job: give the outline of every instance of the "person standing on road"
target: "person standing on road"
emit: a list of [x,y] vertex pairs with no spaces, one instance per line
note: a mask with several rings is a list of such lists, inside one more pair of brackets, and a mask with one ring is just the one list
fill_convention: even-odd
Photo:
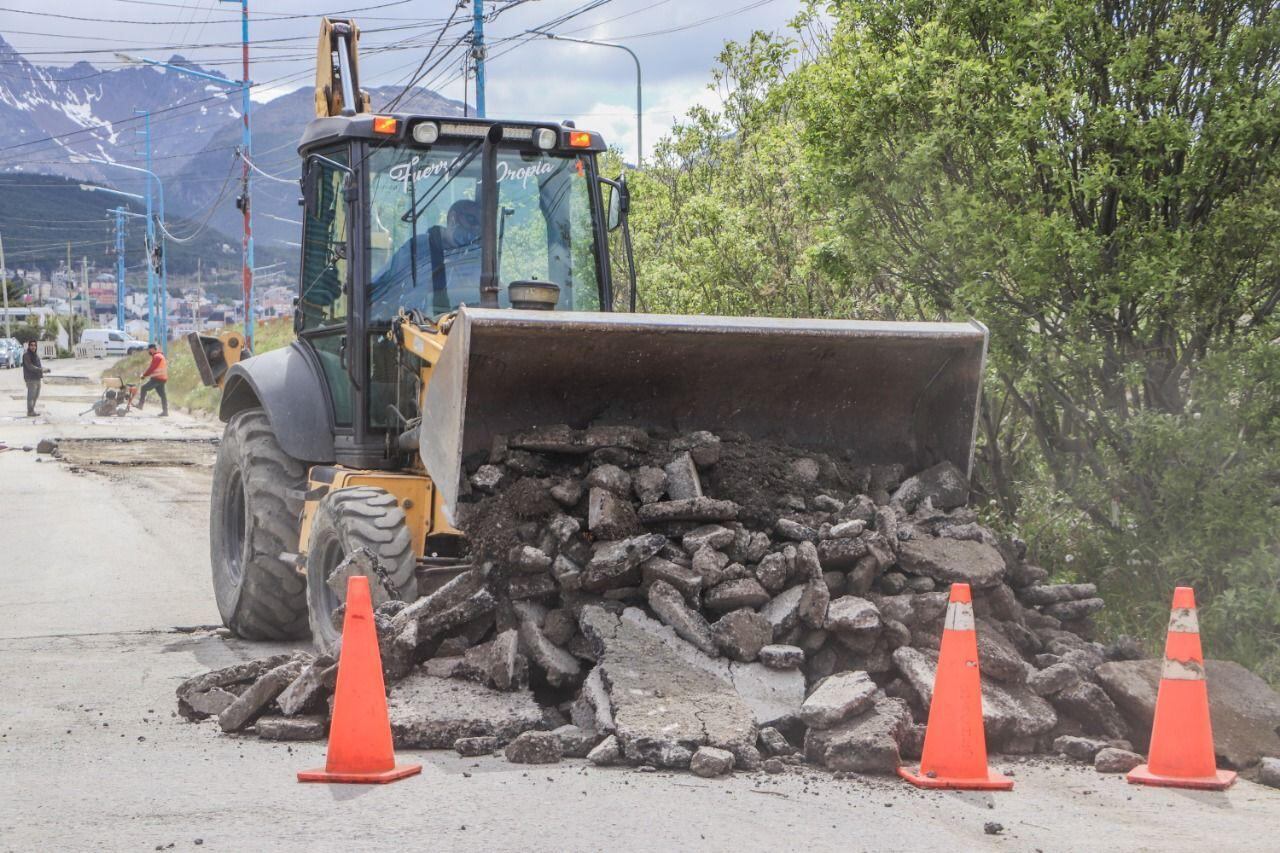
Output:
[[168,410],[166,389],[167,377],[167,360],[156,344],[151,342],[148,347],[148,352],[151,356],[150,364],[141,377],[145,382],[142,386],[138,406],[140,410],[144,407],[148,390],[155,390],[161,402],[162,410],[159,417],[168,417]]
[[36,340],[30,340],[27,345],[22,357],[23,374],[27,389],[27,417],[36,417],[35,407],[40,391],[43,377],[47,371],[42,365],[37,349],[37,344]]

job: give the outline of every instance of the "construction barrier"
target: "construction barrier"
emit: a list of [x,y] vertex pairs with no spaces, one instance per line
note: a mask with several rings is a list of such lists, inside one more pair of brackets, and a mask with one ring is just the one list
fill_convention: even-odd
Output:
[[942,789],[1009,790],[1013,788],[1013,780],[990,772],[987,761],[976,631],[971,592],[969,584],[957,583],[952,585],[943,633],[920,767],[917,773],[903,767],[898,768],[899,775],[917,787]]
[[348,579],[346,606],[326,764],[323,769],[297,772],[299,782],[319,782],[385,784],[419,773],[422,765],[396,765],[387,707],[384,681],[368,581],[366,576],[353,576]]
[[1193,590],[1189,586],[1175,589],[1167,636],[1166,649],[1158,692],[1147,763],[1134,768],[1127,776],[1129,783],[1159,786],[1223,791],[1235,781],[1237,773],[1217,769],[1214,749],[1204,662],[1199,633],[1197,611]]

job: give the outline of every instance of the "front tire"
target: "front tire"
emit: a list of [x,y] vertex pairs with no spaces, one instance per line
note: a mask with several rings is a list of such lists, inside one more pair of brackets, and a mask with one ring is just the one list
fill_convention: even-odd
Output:
[[[345,588],[333,589],[328,583],[331,573],[350,555],[360,548],[365,548],[375,555],[386,572],[386,579],[400,600],[408,602],[417,599],[416,557],[405,515],[395,496],[383,489],[369,486],[354,486],[332,492],[321,500],[313,518],[307,549],[307,605],[312,636],[317,650],[329,652],[341,637],[341,629],[334,624],[333,614],[345,600]],[[379,579],[371,579],[371,587],[379,583]]]
[[305,489],[307,465],[282,451],[264,411],[256,408],[237,413],[227,423],[214,467],[211,501],[211,556],[215,596],[224,624],[240,637],[255,640],[285,640],[307,637],[306,582],[293,565],[280,556],[298,549],[300,514],[288,492]]

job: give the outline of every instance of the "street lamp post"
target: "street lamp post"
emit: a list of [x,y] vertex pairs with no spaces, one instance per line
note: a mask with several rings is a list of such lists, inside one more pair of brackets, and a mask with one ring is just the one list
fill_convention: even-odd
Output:
[[642,82],[640,61],[634,51],[624,45],[565,36],[538,30],[531,30],[526,33],[541,35],[549,39],[614,48],[626,51],[631,57],[636,67],[636,108],[637,130],[637,166],[641,165],[643,160],[642,109]]
[[251,169],[251,141],[250,112],[251,108],[248,49],[248,19],[247,0],[222,0],[222,2],[240,2],[242,7],[243,81],[232,81],[220,76],[147,58],[121,53],[115,55],[123,61],[168,69],[176,72],[211,81],[226,87],[240,90],[242,98],[242,138],[240,155],[242,160],[242,193],[237,205],[243,213],[244,233],[242,248],[243,262],[243,296],[245,304],[245,334],[247,346],[252,352],[254,341],[253,284],[254,248],[250,199]]

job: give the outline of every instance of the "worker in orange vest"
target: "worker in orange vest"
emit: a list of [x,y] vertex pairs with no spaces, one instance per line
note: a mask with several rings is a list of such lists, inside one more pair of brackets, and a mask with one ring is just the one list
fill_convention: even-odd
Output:
[[159,417],[168,417],[168,408],[166,390],[166,385],[168,377],[166,358],[155,343],[150,343],[148,349],[151,359],[149,366],[140,377],[146,382],[142,385],[138,406],[140,410],[144,408],[147,392],[154,389],[161,402],[162,410]]

